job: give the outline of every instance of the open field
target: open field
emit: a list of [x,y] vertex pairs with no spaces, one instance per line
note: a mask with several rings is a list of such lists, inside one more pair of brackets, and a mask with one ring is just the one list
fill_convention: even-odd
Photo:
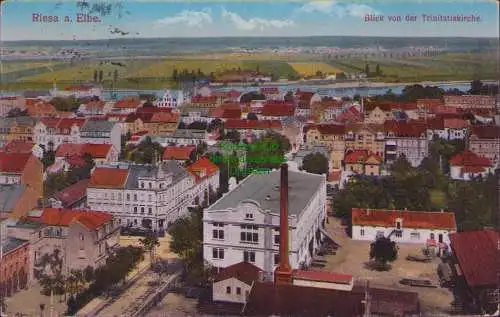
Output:
[[45,67],[50,67],[54,65],[56,63],[50,62],[35,62],[13,61],[8,61],[2,63],[2,72],[5,74],[13,72],[16,72],[29,69]]
[[369,254],[370,242],[360,241],[353,241],[345,234],[345,230],[338,220],[330,218],[326,229],[341,246],[335,255],[326,255],[327,264],[322,270],[353,275],[358,281],[365,280],[369,280],[372,286],[418,292],[421,304],[421,308],[424,313],[431,313],[444,316],[450,311],[453,298],[452,294],[447,289],[441,288],[426,288],[412,287],[399,284],[399,281],[403,278],[428,278],[438,285],[437,267],[440,262],[439,258],[429,263],[411,262],[406,260],[406,256],[419,250],[423,246],[412,244],[398,244],[398,259],[392,263],[392,267],[389,271],[383,272],[374,271],[365,267],[365,263],[369,260]]
[[315,76],[318,71],[324,74],[333,74],[342,72],[344,71],[340,69],[328,64],[324,63],[315,63],[307,62],[309,63],[303,62],[305,63],[289,63],[294,70],[302,76]]

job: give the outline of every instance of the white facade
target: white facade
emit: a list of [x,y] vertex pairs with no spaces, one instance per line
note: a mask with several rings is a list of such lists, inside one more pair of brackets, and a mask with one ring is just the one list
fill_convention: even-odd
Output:
[[213,283],[213,301],[218,301],[240,303],[245,303],[248,295],[251,289],[251,285],[249,285],[233,277],[228,279]]
[[[279,212],[272,212],[268,210],[262,210],[260,203],[249,199],[244,199],[230,208],[218,210],[218,203],[206,210],[203,217],[203,241],[204,259],[214,267],[224,268],[243,261],[248,261],[268,274],[272,274],[279,263]],[[319,247],[322,236],[320,232],[326,216],[326,180],[323,176],[321,184],[312,196],[306,198],[305,202],[309,202],[299,215],[289,215],[289,238],[290,248],[289,259],[293,270],[301,267],[310,265],[314,253]],[[245,186],[251,176],[241,182],[238,186],[219,201],[229,196],[241,186]],[[299,172],[288,172],[299,174],[308,174]]]
[[[207,178],[200,183],[196,183],[195,178],[192,174],[178,169],[174,172],[184,176],[175,175],[165,172],[152,173],[147,177],[140,177],[139,169],[148,168],[145,166],[133,166],[134,171],[129,171],[129,177],[138,181],[129,183],[123,188],[98,188],[91,185],[87,188],[87,205],[93,210],[110,212],[116,218],[122,227],[142,227],[147,221],[153,229],[158,230],[166,229],[169,224],[188,213],[188,207],[195,206],[195,201],[202,202],[210,186],[216,192],[219,185],[219,172]],[[164,164],[178,164],[171,161]]]
[[418,167],[424,158],[428,156],[428,147],[429,141],[425,135],[419,138],[415,138],[395,137],[390,134],[386,138],[386,146],[395,146],[395,149],[390,153],[386,150],[386,154],[396,154],[396,158],[404,155],[410,164],[414,167]]
[[53,128],[48,128],[41,120],[34,126],[34,142],[39,145],[43,145],[47,149],[51,143],[55,151],[60,144],[67,143],[72,143],[76,144],[80,143],[80,129],[77,125],[73,125],[67,133],[63,134],[57,133],[57,129]]
[[[449,234],[456,231],[452,231],[441,229],[432,229],[410,228],[404,226],[404,220],[402,226],[401,235],[393,234],[391,236],[391,240],[400,243],[412,243],[425,245],[428,239],[433,239],[437,241],[450,245]],[[352,240],[373,241],[377,238],[377,235],[383,235],[386,237],[390,235],[396,228],[396,226],[392,227],[377,227],[353,225],[352,228]]]
[[433,140],[435,136],[438,138],[446,140],[458,140],[456,139],[463,140],[467,135],[468,129],[466,128],[459,129],[451,128],[447,128],[443,129],[428,129],[427,132],[428,136],[428,140],[431,141]]
[[485,168],[485,171],[481,172],[463,172],[463,167],[461,166],[450,166],[450,175],[451,179],[468,181],[476,177],[482,176],[483,178],[488,176],[490,173],[494,173],[494,169],[491,167]]
[[182,106],[184,104],[185,100],[184,95],[182,92],[178,91],[176,94],[169,90],[166,90],[163,95],[162,98],[156,101],[155,104],[156,107],[167,108],[178,108]]
[[[121,129],[120,124],[116,123],[106,122],[107,124],[112,126],[108,129],[86,129],[86,126],[82,127],[82,131],[80,132],[80,136],[79,143],[102,144],[111,144],[118,153],[119,154],[121,150]],[[92,120],[87,123],[87,126],[91,124]]]

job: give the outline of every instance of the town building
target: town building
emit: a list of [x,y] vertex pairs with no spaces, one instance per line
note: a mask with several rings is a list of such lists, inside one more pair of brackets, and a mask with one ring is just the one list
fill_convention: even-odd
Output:
[[88,98],[97,97],[102,100],[103,98],[103,91],[102,87],[91,85],[75,85],[69,86],[64,88],[64,90],[58,90],[56,87],[50,92],[53,97],[70,97],[72,96],[77,99],[84,98]]
[[162,157],[162,160],[172,160],[177,161],[182,164],[191,159],[192,159],[194,154],[195,154],[196,146],[167,146],[164,150]]
[[357,150],[349,152],[345,155],[344,162],[344,170],[357,174],[369,175],[374,176],[379,176],[381,172],[381,165],[383,164],[383,160],[381,157],[366,150]]
[[62,261],[62,273],[67,274],[73,270],[82,270],[89,266],[97,268],[105,264],[107,259],[119,245],[119,227],[114,220],[111,214],[89,210],[75,210],[55,208],[34,209],[24,218],[8,226],[9,235],[29,240],[32,248],[30,261],[33,265],[33,276],[38,279],[41,273],[46,270],[45,255],[52,255],[56,252]]
[[451,107],[465,109],[477,108],[482,109],[496,109],[496,96],[478,95],[462,95],[460,96],[444,96],[444,101],[445,107]]
[[391,164],[400,157],[404,156],[409,163],[414,167],[419,166],[423,159],[428,156],[429,150],[429,141],[427,137],[427,129],[426,125],[420,122],[405,122],[387,121],[384,125],[384,129],[386,133],[385,138],[385,163]]
[[358,124],[350,124],[345,127],[345,133],[344,137],[346,154],[353,151],[360,150],[366,150],[380,157],[384,158],[385,154],[385,138],[382,125],[373,125],[360,123]]
[[240,262],[222,269],[220,273],[215,278],[212,287],[213,301],[228,302],[245,304],[251,289],[254,282],[259,280],[259,275],[263,274],[263,271],[256,266],[248,262]]
[[162,230],[167,229],[168,225],[177,219],[186,215],[189,207],[196,206],[195,200],[203,201],[205,195],[197,181],[197,176],[203,180],[208,177],[215,190],[218,190],[218,169],[214,170],[212,166],[202,166],[195,176],[174,161],[166,161],[153,165],[122,164],[114,166],[96,168],[92,174],[87,191],[87,205],[93,210],[107,211],[114,215],[121,226],[141,227]]
[[372,110],[365,117],[364,122],[368,124],[373,124],[380,125],[385,123],[385,121],[393,119],[393,116],[391,112],[382,110],[381,108],[377,106]]
[[293,161],[296,162],[298,167],[302,167],[304,158],[309,155],[313,155],[317,153],[321,154],[322,155],[327,159],[329,159],[330,155],[330,153],[327,146],[323,145],[309,145],[311,146],[306,145],[301,148],[298,152],[293,155]]
[[288,172],[288,168],[285,164],[282,168],[281,174],[287,174],[280,177],[280,171],[274,171],[268,174],[254,174],[249,176],[228,193],[204,211],[203,220],[203,252],[205,261],[215,268],[224,268],[243,261],[250,262],[271,276],[279,263],[280,223],[280,189],[289,188],[290,194],[289,210],[290,252],[290,260],[292,268],[307,267],[311,262],[313,256],[318,249],[323,236],[321,232],[325,222],[326,212],[326,176],[300,172]]
[[345,134],[345,126],[336,124],[320,124],[318,125],[309,125],[304,128],[304,141],[308,146],[313,145],[326,145],[331,152],[329,159],[329,166],[336,169],[341,168],[346,149],[346,144],[344,140]]
[[119,154],[121,150],[121,130],[119,125],[115,122],[104,120],[87,120],[83,126],[79,130],[79,143],[98,144],[109,144],[113,145],[113,147]]
[[38,206],[40,196],[32,188],[22,184],[0,184],[0,221],[9,218],[20,218],[26,215],[29,211]]
[[140,98],[134,97],[124,97],[116,102],[111,110],[112,113],[124,114],[128,114],[136,112],[139,108],[143,106],[144,102],[139,99]]
[[477,125],[472,127],[468,141],[468,148],[479,156],[488,158],[492,163],[494,167],[497,167],[499,163],[500,143],[500,127],[493,125]]
[[60,144],[67,143],[80,143],[80,130],[87,120],[80,119],[58,118],[43,118],[34,126],[33,138],[36,143],[40,145],[43,145],[46,150],[55,150]]
[[443,250],[448,248],[450,241],[449,234],[457,231],[457,227],[454,213],[441,211],[436,212],[422,211],[394,210],[366,209],[358,208],[352,208],[352,240],[374,241],[379,236],[389,237],[394,241],[401,243],[412,243],[424,245],[431,244],[437,245],[439,249]]
[[0,152],[0,184],[20,184],[25,185],[31,189],[36,193],[36,198],[41,198],[43,195],[43,164],[38,158],[29,153],[26,154],[22,153],[10,153]]
[[6,153],[10,154],[11,153],[16,154],[14,153],[25,154],[31,154],[40,159],[44,158],[43,157],[44,152],[42,148],[38,145],[34,143],[30,142],[18,141],[10,141],[1,148],[0,151]]
[[77,209],[86,209],[86,199],[87,189],[90,179],[84,179],[79,181],[74,184],[67,187],[53,194],[51,198],[49,198],[49,203],[52,208]]
[[54,105],[45,101],[36,99],[26,99],[26,109],[29,116],[37,118],[49,117],[53,117],[57,116],[58,112]]
[[0,273],[0,292],[2,292],[2,296],[10,297],[19,291],[26,288],[30,280],[28,272],[29,272],[29,240],[20,239],[8,236],[2,242],[2,259],[0,262]]
[[205,130],[183,129],[177,129],[173,134],[168,136],[164,136],[152,137],[153,142],[157,142],[164,147],[171,145],[181,145],[179,146],[187,145],[185,146],[192,145],[197,145],[203,143],[207,138],[207,133]]
[[82,143],[80,144],[61,144],[56,151],[55,156],[55,163],[59,163],[65,160],[68,164],[68,160],[76,157],[84,159],[85,155],[89,155],[97,166],[114,162],[118,160],[119,153],[112,144],[98,144]]
[[0,118],[0,146],[4,146],[6,144],[11,141],[30,142],[33,140],[33,129],[36,123],[36,119],[30,117],[24,116],[19,117],[11,118]]
[[455,293],[463,308],[468,312],[487,313],[492,316],[499,312],[499,291],[498,287],[500,272],[500,253],[499,248],[500,234],[499,230],[483,230],[454,233],[450,235],[452,255],[451,267],[457,267],[451,270],[453,274],[452,278],[456,286]]
[[450,178],[458,180],[470,180],[479,176],[484,177],[491,173],[494,173],[493,165],[489,159],[485,157],[481,157],[469,150],[465,150],[464,152],[456,154],[449,162],[450,166]]
[[448,118],[441,116],[427,120],[428,127],[427,131],[429,142],[437,138],[448,140],[464,140],[467,136],[469,123],[465,120],[457,118]]
[[154,102],[155,107],[166,108],[178,108],[182,107],[185,102],[187,95],[186,97],[182,91],[180,91],[174,92],[170,90],[165,90],[163,96]]
[[25,106],[26,100],[24,96],[2,96],[4,97],[0,97],[0,117],[7,117],[7,116],[11,110],[15,109],[19,109],[21,111],[25,110]]
[[282,123],[277,120],[244,120],[230,119],[226,121],[224,126],[226,130],[237,130],[240,134],[241,138],[249,140],[257,139],[261,137],[266,134],[266,132],[272,131],[280,133],[282,129]]

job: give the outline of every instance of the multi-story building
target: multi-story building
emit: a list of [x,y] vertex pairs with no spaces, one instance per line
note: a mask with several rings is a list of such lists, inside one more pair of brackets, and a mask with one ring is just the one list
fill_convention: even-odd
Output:
[[184,103],[186,98],[185,97],[183,92],[182,91],[178,91],[175,93],[170,90],[166,90],[163,95],[159,100],[155,101],[154,105],[157,107],[166,108],[181,108]]
[[496,109],[496,96],[476,95],[462,95],[460,96],[444,96],[444,101],[445,107],[451,107],[465,109]]
[[345,156],[344,161],[345,166],[344,169],[346,171],[358,174],[363,174],[367,175],[376,176],[380,175],[381,170],[380,168],[383,163],[383,161],[381,157],[366,150],[357,150],[350,152]]
[[96,144],[84,143],[82,144],[61,144],[58,148],[55,155],[55,162],[69,160],[76,157],[83,158],[87,154],[91,156],[93,160],[96,165],[109,164],[107,163],[117,162],[119,154],[117,149],[111,144]]
[[429,141],[427,137],[427,127],[425,124],[418,122],[402,122],[388,121],[383,125],[386,132],[385,141],[385,163],[390,164],[393,162],[399,157],[404,156],[413,167],[419,166],[423,159],[428,156],[428,149]]
[[14,109],[25,110],[25,106],[26,100],[24,96],[3,96],[5,97],[0,97],[0,117],[6,117],[9,112]]
[[164,147],[165,147],[171,144],[178,145],[197,145],[203,143],[207,138],[207,133],[205,130],[183,129],[177,129],[173,134],[169,136],[165,136],[153,137],[153,142],[158,142]]
[[[96,210],[108,211],[114,215],[121,226],[127,226],[151,228],[157,230],[163,230],[167,228],[168,224],[185,215],[188,211],[188,207],[195,205],[194,200],[203,201],[204,197],[200,191],[196,176],[185,170],[177,161],[166,161],[153,165],[139,165],[125,164],[109,167],[99,167],[94,170],[87,191],[87,204],[91,209]],[[218,189],[218,169],[214,164],[203,167],[199,172],[202,179],[209,177],[217,180],[213,180],[214,190]]]
[[290,248],[290,264],[294,270],[310,264],[323,236],[321,232],[324,225],[326,214],[326,176],[300,172],[286,172],[288,181],[280,180],[280,171],[274,171],[268,174],[258,174],[250,175],[231,191],[225,195],[213,205],[205,210],[203,216],[203,241],[204,259],[214,267],[224,268],[243,261],[249,262],[271,275],[279,263],[280,223],[280,195],[281,185],[289,188],[289,201],[288,205]]
[[1,241],[2,245],[2,259],[0,262],[0,290],[2,296],[11,296],[20,290],[26,288],[30,280],[29,275],[29,240],[20,239],[8,236],[3,240]]
[[1,152],[9,153],[13,153],[32,154],[38,158],[41,159],[43,156],[43,149],[38,145],[34,143],[25,141],[11,141],[6,144],[0,149]]
[[436,138],[440,138],[446,140],[462,140],[467,137],[468,127],[468,121],[458,118],[446,118],[441,116],[433,118],[427,121],[428,127],[427,131],[428,139],[432,140]]
[[346,153],[351,151],[362,150],[366,150],[380,157],[384,158],[385,153],[385,138],[383,130],[383,125],[367,124],[362,123],[360,124],[351,124],[347,126],[346,125],[344,138],[345,142],[345,147]]
[[320,124],[318,125],[311,125],[304,127],[304,141],[307,146],[322,145],[327,146],[330,152],[329,165],[332,168],[337,169],[341,167],[345,152],[346,146],[344,139],[345,133],[345,125],[327,124]]
[[242,138],[248,139],[259,138],[269,131],[272,131],[280,133],[282,129],[282,123],[277,120],[244,120],[230,119],[225,122],[224,127],[228,130],[238,130]]
[[55,150],[60,144],[67,143],[80,143],[80,130],[87,120],[80,119],[58,118],[42,118],[35,126],[33,136],[36,143],[44,146],[48,150]]
[[191,103],[192,107],[201,108],[215,108],[218,104],[218,100],[217,96],[208,96],[196,95],[198,96],[193,96],[191,99]]
[[368,124],[374,124],[379,125],[383,124],[386,120],[391,120],[393,116],[391,112],[382,110],[381,108],[377,106],[365,116],[365,118],[364,122]]
[[181,114],[180,121],[182,122],[186,125],[188,125],[194,122],[203,122],[208,124],[209,123],[214,119],[209,115],[211,110],[212,109],[206,108],[198,108],[190,107],[188,108],[184,107]]
[[0,221],[4,219],[11,218],[17,219],[26,216],[29,211],[38,206],[40,195],[31,188],[23,184],[0,184]]
[[104,120],[88,120],[79,130],[80,135],[79,138],[79,143],[100,144],[109,144],[113,145],[114,149],[120,153],[121,147],[121,130],[119,125],[115,122]]
[[0,184],[20,184],[25,185],[37,193],[37,199],[43,197],[43,165],[41,161],[30,153],[10,153],[0,152]]
[[494,168],[498,167],[499,162],[500,144],[500,127],[493,125],[480,125],[472,127],[468,143],[470,150],[480,156],[488,158],[492,163]]
[[4,145],[10,141],[17,141],[28,142],[32,141],[33,133],[33,129],[36,123],[36,119],[25,116],[20,117],[10,118],[0,118],[0,146]]
[[485,157],[481,157],[469,150],[465,150],[464,152],[457,154],[451,158],[449,162],[450,166],[450,176],[452,179],[463,180],[470,180],[476,177],[482,176],[483,177],[487,177],[487,175],[494,172],[493,166],[490,160]]
[[8,234],[17,238],[29,240],[31,245],[30,259],[33,269],[32,276],[38,278],[40,273],[45,270],[48,263],[44,263],[44,255],[53,255],[56,251],[62,261],[62,273],[66,274],[73,270],[82,270],[89,266],[97,268],[105,264],[107,259],[119,245],[119,227],[111,214],[89,210],[76,210],[56,208],[46,208],[39,210],[32,210],[27,217],[9,225]]
[[133,97],[125,97],[116,102],[111,110],[113,113],[126,114],[134,113],[138,109],[143,106],[144,102],[145,101],[141,101],[139,98]]

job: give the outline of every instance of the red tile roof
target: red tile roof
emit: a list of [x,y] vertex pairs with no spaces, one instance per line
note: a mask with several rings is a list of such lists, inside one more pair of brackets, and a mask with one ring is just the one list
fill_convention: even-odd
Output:
[[10,153],[0,152],[0,172],[5,173],[22,173],[25,167],[32,155],[31,153]]
[[281,129],[282,127],[280,120],[244,120],[232,119],[228,119],[225,123],[225,128],[228,129]]
[[352,106],[338,116],[337,119],[340,122],[348,122],[346,121],[353,122],[360,122],[364,120],[364,115],[354,106]]
[[353,280],[353,276],[348,274],[332,273],[334,272],[316,271],[312,270],[308,271],[302,270],[296,270],[293,274],[293,278],[296,279],[309,280],[311,281],[326,282],[342,284],[350,284]]
[[232,265],[222,269],[219,274],[215,275],[214,282],[224,281],[231,278],[235,278],[247,284],[247,285],[251,285],[254,281],[258,281],[260,275],[262,271],[261,269],[250,263],[246,262],[239,262],[239,263]]
[[103,109],[105,106],[105,102],[103,101],[92,101],[88,103],[85,106],[87,110],[93,109],[98,110],[103,110]]
[[18,141],[12,141],[8,143],[1,149],[2,152],[9,153],[26,153],[24,154],[32,153],[34,146],[35,148],[35,143],[30,142]]
[[194,104],[215,104],[217,101],[217,96],[193,96],[191,99],[191,103]]
[[81,156],[85,154],[90,154],[94,158],[102,159],[107,157],[112,147],[112,144],[89,144],[91,143],[83,144],[75,144],[65,143],[67,144],[62,144],[57,148],[56,153],[56,157],[64,157]]
[[396,218],[403,218],[403,227],[419,229],[439,229],[456,230],[456,225],[455,214],[452,212],[439,212],[417,211],[387,210],[352,208],[352,224],[359,226],[369,226],[394,227],[395,225]]
[[228,119],[240,119],[242,115],[242,112],[238,105],[238,108],[232,108],[223,105],[216,108],[212,111],[211,116],[211,117],[215,118]]
[[380,164],[383,162],[382,158],[376,154],[370,153],[366,150],[356,150],[349,153],[345,155],[344,162],[347,164],[362,164],[366,162],[370,159],[374,160]]
[[295,112],[295,108],[293,104],[289,104],[275,105],[265,103],[263,108],[262,110],[262,114],[263,116],[284,117],[289,117],[294,116]]
[[83,179],[72,185],[54,194],[53,196],[56,200],[61,201],[62,205],[66,207],[72,205],[80,200],[86,196],[87,187],[90,182],[90,179]]
[[78,210],[51,208],[44,208],[40,217],[30,217],[30,220],[38,221],[46,225],[67,227],[76,222],[81,224],[89,230],[95,230],[112,220],[112,215],[108,213],[96,211]]
[[43,117],[45,118],[41,118],[40,121],[41,122],[49,129],[53,129],[57,128],[57,126],[59,122],[60,119],[59,118],[47,117]]
[[150,113],[146,112],[144,113],[136,112],[128,115],[125,120],[125,123],[133,123],[138,119],[139,119],[144,123],[149,123],[154,114],[155,113]]
[[327,181],[331,182],[335,182],[340,181],[342,173],[341,170],[335,170],[337,171],[333,171],[328,174],[328,178]]
[[497,285],[498,275],[500,272],[500,253],[498,250],[498,241],[500,241],[500,232],[497,230],[482,230],[480,231],[474,231],[454,233],[449,235],[452,251],[458,261],[461,270],[469,286],[471,287],[492,286]]
[[173,123],[177,123],[179,119],[180,115],[181,114],[176,113],[162,112],[156,112],[158,113],[154,113],[149,122]]
[[245,309],[244,316],[270,316],[274,315],[285,316],[343,316],[347,317],[360,316],[363,314],[364,310],[362,302],[363,298],[363,294],[356,294],[346,291],[289,285],[278,285],[274,283],[264,282],[256,282],[251,289]]
[[86,85],[72,85],[74,86],[69,86],[64,88],[65,90],[70,91],[87,91],[92,89],[93,87],[94,86]]
[[186,168],[187,171],[194,175],[196,179],[198,182],[210,177],[214,175],[219,170],[218,166],[211,162],[208,158],[204,157],[203,157]]
[[425,123],[416,121],[403,122],[399,122],[391,120],[384,123],[384,128],[385,132],[389,133],[390,132],[394,133],[394,137],[413,137],[417,138],[422,137],[422,135],[426,136],[427,126]]
[[154,107],[141,107],[136,110],[136,113],[170,113],[172,112],[172,108]]
[[469,150],[465,150],[465,151],[456,155],[450,159],[449,163],[453,166],[476,167],[482,167],[480,168],[488,167],[492,167],[492,163],[488,158],[479,156],[473,152]]
[[89,185],[89,187],[102,188],[123,188],[127,180],[129,173],[129,169],[115,168],[97,168],[93,171]]
[[164,151],[163,156],[162,155],[163,160],[189,160],[190,158],[191,153],[196,149],[196,146],[167,146]]
[[444,126],[445,128],[456,129],[463,129],[468,127],[468,122],[465,120],[457,118],[444,118]]
[[280,92],[279,87],[262,87],[261,89],[260,87],[260,92],[264,94],[279,94]]
[[142,102],[138,98],[126,97],[120,100],[115,103],[114,108],[124,109],[131,108],[135,108],[133,109],[140,107]]
[[343,135],[345,132],[345,127],[344,125],[332,124],[320,124],[316,125],[309,125],[305,127],[304,128],[304,133],[306,133],[310,130],[313,129],[317,129],[321,134],[326,135]]
[[474,125],[476,126],[472,126],[472,129],[471,134],[476,136],[481,139],[496,139],[500,138],[500,126],[490,125]]

